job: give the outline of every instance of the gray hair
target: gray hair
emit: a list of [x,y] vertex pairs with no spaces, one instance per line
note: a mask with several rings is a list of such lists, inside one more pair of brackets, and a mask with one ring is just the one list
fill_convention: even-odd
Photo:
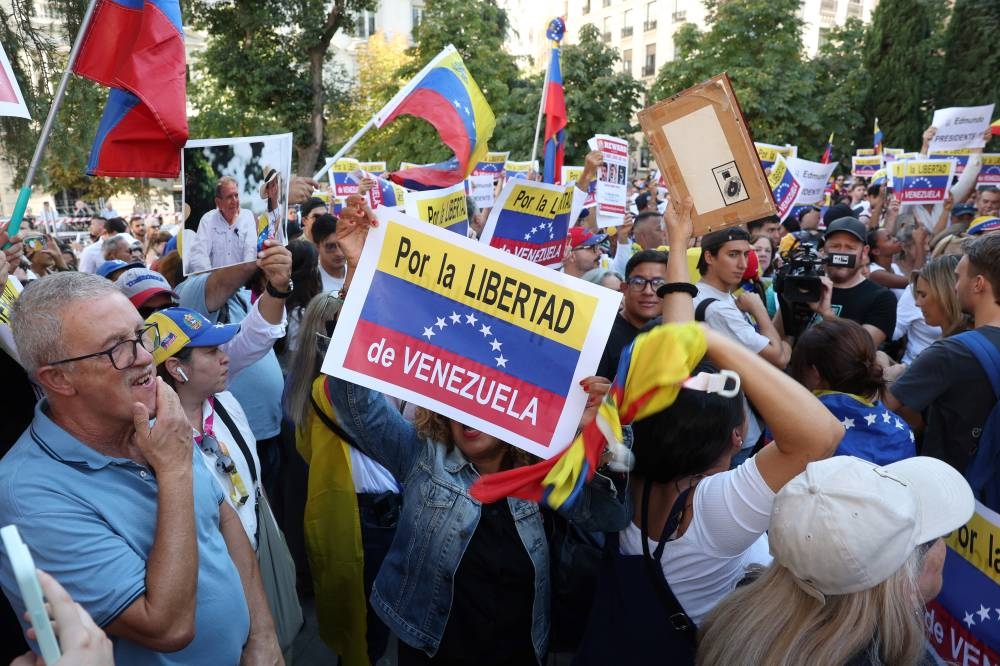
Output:
[[222,194],[222,186],[227,183],[231,184],[237,188],[237,191],[239,191],[240,187],[238,182],[232,177],[228,176],[224,176],[218,180],[215,190],[215,198],[221,198]]
[[624,282],[625,280],[623,276],[612,270],[599,268],[595,268],[583,274],[582,279],[595,284],[603,286],[604,279],[610,276],[616,277],[619,281]]
[[110,260],[113,253],[117,251],[119,245],[127,243],[124,237],[120,235],[115,235],[104,240],[102,244],[102,254],[105,260]]
[[72,304],[120,292],[112,282],[95,274],[68,271],[55,273],[29,283],[13,304],[10,323],[21,364],[30,375],[34,376],[39,367],[65,356],[64,337],[62,316]]

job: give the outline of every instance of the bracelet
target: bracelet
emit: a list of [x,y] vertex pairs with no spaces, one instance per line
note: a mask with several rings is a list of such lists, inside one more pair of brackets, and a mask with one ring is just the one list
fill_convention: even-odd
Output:
[[662,299],[666,294],[677,293],[685,293],[693,298],[698,295],[698,290],[696,286],[690,283],[684,282],[673,282],[664,284],[657,289],[657,296]]
[[293,284],[291,280],[289,280],[288,291],[281,291],[277,289],[269,282],[266,283],[266,291],[271,297],[282,299],[287,298],[292,295]]

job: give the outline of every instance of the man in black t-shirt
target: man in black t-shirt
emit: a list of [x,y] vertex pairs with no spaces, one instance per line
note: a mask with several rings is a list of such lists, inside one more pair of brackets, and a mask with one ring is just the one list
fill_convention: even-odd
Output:
[[[921,453],[942,459],[964,473],[976,449],[983,425],[997,400],[984,369],[965,346],[951,337],[936,341],[924,350],[895,382],[890,384],[885,403],[904,417],[916,431],[926,425]],[[988,234],[967,245],[966,252],[956,268],[956,290],[963,311],[973,315],[979,331],[995,346],[1000,348],[1000,234]]]
[[606,346],[596,373],[597,376],[613,379],[618,365],[622,350],[633,341],[643,327],[649,322],[662,314],[662,300],[656,295],[657,289],[666,282],[668,256],[666,252],[655,250],[642,250],[631,257],[626,266],[625,279],[620,288],[624,294],[622,310],[617,314]]
[[875,283],[865,277],[862,271],[868,259],[867,226],[855,217],[843,217],[830,223],[826,230],[823,250],[826,255],[854,256],[854,266],[827,265],[823,282],[823,293],[820,301],[808,304],[815,313],[809,325],[835,318],[850,319],[862,325],[872,338],[876,347],[891,336],[895,328],[897,299],[890,290]]

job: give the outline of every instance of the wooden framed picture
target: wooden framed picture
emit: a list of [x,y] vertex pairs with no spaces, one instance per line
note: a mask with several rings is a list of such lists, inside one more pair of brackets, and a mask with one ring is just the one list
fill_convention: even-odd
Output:
[[679,199],[691,196],[694,203],[692,217],[696,236],[777,214],[775,203],[751,135],[728,77],[723,73],[638,112],[639,121],[672,197]]

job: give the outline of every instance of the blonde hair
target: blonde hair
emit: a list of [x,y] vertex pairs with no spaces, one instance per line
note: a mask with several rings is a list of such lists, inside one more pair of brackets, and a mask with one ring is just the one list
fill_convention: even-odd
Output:
[[916,582],[925,549],[917,548],[894,576],[874,587],[857,593],[827,596],[825,605],[805,592],[788,569],[776,562],[756,581],[731,593],[706,617],[700,627],[700,639],[696,662],[699,666],[738,663],[789,666],[820,664],[843,664],[860,654],[870,654],[874,662],[894,666],[908,666],[919,663],[924,653],[923,605]]
[[961,255],[946,255],[934,259],[918,270],[914,271],[911,275],[911,286],[915,296],[917,278],[923,278],[928,284],[930,295],[940,304],[948,319],[949,325],[942,327],[942,337],[947,337],[972,328],[972,323],[969,317],[962,312],[955,288],[956,281],[955,270],[961,258]]
[[291,356],[286,383],[288,387],[284,399],[286,411],[293,423],[297,425],[305,423],[309,415],[312,384],[318,375],[323,356],[317,346],[317,335],[327,336],[326,322],[333,320],[338,316],[343,303],[333,292],[324,292],[314,297],[304,309],[298,333],[297,346]]

